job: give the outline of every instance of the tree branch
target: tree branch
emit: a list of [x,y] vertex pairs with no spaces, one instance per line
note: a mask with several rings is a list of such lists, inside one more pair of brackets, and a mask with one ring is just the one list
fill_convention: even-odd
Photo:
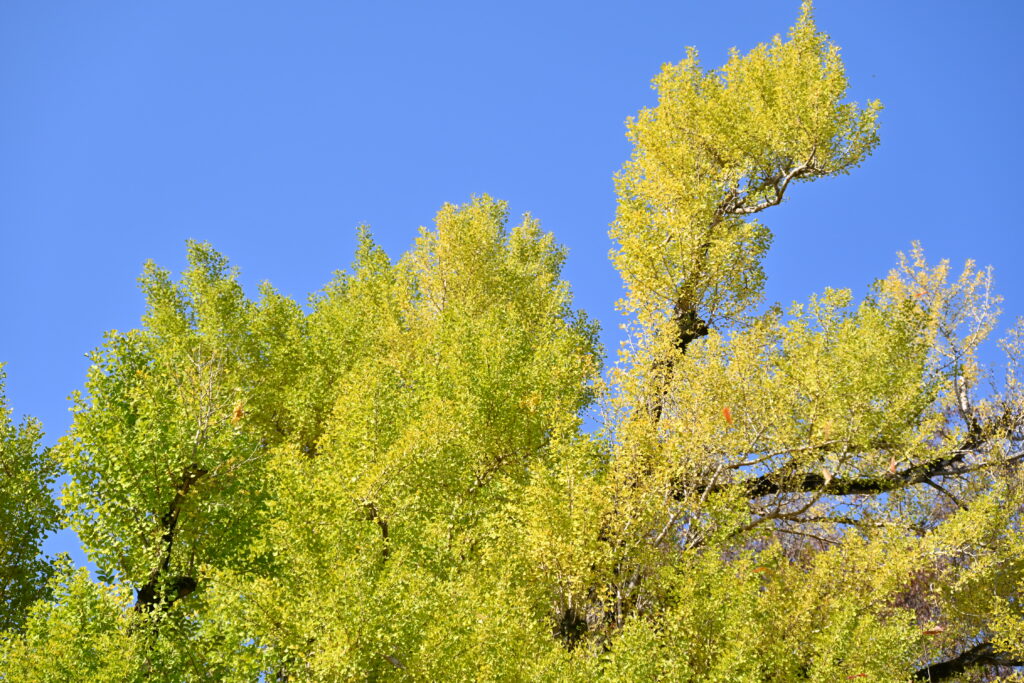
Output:
[[931,664],[915,672],[915,679],[934,682],[946,680],[963,673],[966,669],[976,666],[1000,666],[1011,667],[1024,666],[1024,660],[1014,658],[1004,654],[995,652],[994,647],[990,642],[983,642],[948,660]]
[[747,483],[748,494],[753,498],[777,493],[820,492],[830,495],[841,495],[878,494],[909,487],[927,482],[931,477],[943,475],[948,467],[961,461],[966,453],[961,450],[949,457],[915,466],[891,475],[872,477],[851,478],[833,477],[827,480],[824,474],[817,473],[807,473],[799,476],[793,480],[776,481],[776,475],[772,474],[763,475]]
[[193,577],[181,576],[172,578],[165,587],[161,585],[165,580],[165,575],[169,569],[180,511],[183,501],[197,480],[209,472],[193,464],[185,468],[180,486],[176,491],[167,511],[161,518],[161,525],[164,531],[161,539],[164,544],[163,557],[160,564],[151,574],[147,582],[138,589],[135,610],[151,609],[164,598],[171,603],[190,594],[195,590],[197,583]]
[[[960,462],[969,451],[957,450],[949,457],[911,467],[901,472],[881,476],[852,478],[828,477],[818,472],[781,476],[776,472],[768,473],[756,478],[739,482],[702,484],[699,488],[717,492],[738,486],[745,487],[748,498],[755,498],[782,493],[809,493],[814,492],[835,496],[858,495],[876,495],[928,482],[932,477],[959,474],[959,470],[949,469]],[[678,501],[686,496],[685,487],[678,485],[672,496]]]
[[387,560],[390,554],[390,548],[389,529],[387,521],[380,515],[375,505],[372,501],[364,501],[363,505],[370,520],[376,522],[381,532],[382,540],[383,543],[381,552],[383,560]]
[[742,195],[736,190],[730,190],[727,197],[718,210],[719,215],[745,216],[754,214],[781,203],[788,186],[792,180],[802,177],[808,171],[812,170],[812,164],[817,150],[813,150],[808,160],[792,168],[784,174],[781,170],[776,174],[765,179],[760,188],[770,187],[774,189],[774,196],[752,206],[743,206],[744,200],[750,195],[751,189]]

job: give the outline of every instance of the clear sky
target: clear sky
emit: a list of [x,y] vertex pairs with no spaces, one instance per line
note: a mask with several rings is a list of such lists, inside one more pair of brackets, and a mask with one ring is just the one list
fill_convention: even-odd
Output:
[[[351,261],[357,224],[368,223],[389,253],[397,257],[444,202],[462,203],[481,192],[508,200],[513,214],[530,211],[571,250],[566,270],[579,305],[602,322],[606,347],[614,353],[618,340],[620,281],[607,259],[614,204],[612,176],[629,153],[622,122],[655,98],[648,81],[663,62],[680,60],[687,45],[697,45],[707,68],[722,64],[731,45],[744,51],[788,29],[798,14],[799,0],[676,0],[672,2],[403,2],[175,0],[171,2],[7,0],[0,5],[0,282],[0,362],[7,362],[8,398],[16,413],[40,417],[51,444],[69,425],[66,396],[85,380],[85,352],[99,344],[104,330],[136,327],[144,305],[134,281],[147,258],[178,271],[188,237],[211,242],[237,265],[250,292],[264,279],[301,301]],[[993,264],[1007,322],[1024,313],[1024,277],[1018,165],[1024,156],[1021,110],[1024,73],[1019,41],[1024,2],[986,0],[818,0],[817,22],[844,50],[853,100],[882,99],[882,142],[875,156],[849,176],[791,188],[789,202],[762,216],[776,236],[767,264],[769,300],[787,304],[829,286],[863,289],[895,264],[895,253],[920,239],[930,257]],[[52,551],[77,548],[67,532],[48,545]]]

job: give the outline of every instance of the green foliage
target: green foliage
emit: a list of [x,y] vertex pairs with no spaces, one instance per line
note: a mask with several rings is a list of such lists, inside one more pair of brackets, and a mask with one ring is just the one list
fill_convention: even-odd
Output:
[[810,3],[806,3],[786,42],[777,35],[770,45],[760,45],[744,56],[733,50],[726,66],[705,72],[693,47],[679,64],[666,64],[652,83],[659,96],[658,105],[627,121],[628,136],[634,145],[633,155],[617,178],[618,210],[611,234],[621,245],[612,255],[630,291],[624,305],[646,325],[659,325],[661,309],[693,310],[707,323],[738,320],[760,299],[764,278],[760,263],[771,242],[770,232],[760,223],[745,218],[781,202],[790,182],[805,182],[848,172],[865,158],[877,144],[876,117],[881,105],[874,101],[864,109],[842,101],[848,88],[838,48],[814,27]]
[[29,611],[25,637],[9,635],[0,643],[0,659],[3,663],[2,679],[12,681],[123,680],[131,680],[133,654],[138,647],[129,634],[127,625],[130,597],[126,589],[112,589],[90,581],[86,569],[73,570],[65,563],[50,582],[51,600],[37,602]]
[[[48,598],[8,603],[7,632],[0,641],[0,680],[365,680],[883,681],[978,679],[1024,665],[1024,322],[1003,341],[1001,377],[978,360],[999,315],[990,275],[969,263],[958,278],[947,264],[929,265],[917,245],[856,302],[849,291],[827,290],[784,313],[779,305],[757,312],[765,275],[760,266],[772,236],[753,216],[781,202],[789,184],[847,173],[876,146],[877,102],[863,108],[845,102],[846,82],[837,48],[814,25],[808,2],[787,39],[735,54],[722,69],[705,72],[693,52],[655,78],[659,105],[627,123],[635,153],[618,177],[619,206],[612,232],[620,247],[612,255],[626,282],[630,337],[606,374],[594,324],[573,308],[570,286],[560,278],[566,253],[529,215],[511,228],[506,204],[485,196],[443,208],[406,255],[394,261],[361,228],[355,261],[303,307],[263,285],[254,301],[245,295],[235,272],[208,244],[188,244],[189,268],[176,280],[148,264],[141,279],[148,307],[138,330],[110,333],[94,353],[84,391],[74,397],[74,423],[54,452],[71,477],[62,497],[70,522],[100,570],[100,582],[64,564],[49,583]],[[54,519],[44,488],[56,466],[36,447],[37,427],[10,428],[4,411],[4,463],[34,475],[36,499],[24,512]],[[36,546],[17,565],[37,577]],[[2,530],[17,529],[21,518],[5,512]],[[35,577],[24,596],[45,595]],[[588,412],[601,422],[595,431],[584,421]]]
[[49,493],[58,473],[58,466],[48,450],[40,448],[41,429],[38,422],[28,419],[16,426],[12,421],[5,394],[3,366],[0,364],[0,630],[17,629],[22,625],[25,610],[36,600],[46,595],[46,582],[52,571],[51,563],[41,555],[41,545],[46,535],[60,527],[60,511]]
[[200,566],[235,562],[255,529],[251,523],[263,502],[263,448],[276,439],[285,419],[278,398],[291,376],[286,365],[292,328],[301,324],[301,310],[266,287],[258,304],[247,300],[223,258],[204,245],[189,245],[190,268],[176,285],[166,273],[149,264],[140,282],[149,302],[143,330],[108,334],[105,346],[91,354],[92,365],[86,383],[87,396],[75,395],[75,422],[57,450],[73,480],[64,493],[64,504],[91,558],[104,573],[137,585],[157,580],[157,574],[193,576]]

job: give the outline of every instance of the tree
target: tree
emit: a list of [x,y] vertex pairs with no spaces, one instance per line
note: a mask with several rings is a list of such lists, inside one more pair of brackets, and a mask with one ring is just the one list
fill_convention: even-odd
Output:
[[49,491],[56,479],[58,468],[49,451],[40,448],[41,429],[37,421],[27,419],[17,426],[11,420],[11,411],[6,402],[3,368],[0,364],[0,630],[15,630],[21,627],[27,609],[32,603],[46,595],[46,585],[54,567],[42,554],[41,545],[46,536],[59,527],[60,512]]
[[[311,299],[308,311],[264,285],[257,300],[248,300],[224,259],[206,244],[189,244],[189,267],[180,280],[149,264],[141,280],[148,304],[141,329],[108,335],[75,402],[75,422],[56,450],[72,479],[62,500],[100,574],[100,583],[64,565],[29,612],[25,633],[9,633],[0,649],[0,678],[43,681],[73,670],[77,679],[172,680],[764,680],[974,680],[1024,666],[1022,479],[1024,452],[1024,322],[1006,337],[1000,377],[978,359],[999,315],[990,273],[970,263],[955,277],[946,262],[930,266],[917,246],[858,303],[848,291],[829,290],[787,311],[760,305],[771,233],[753,217],[780,203],[791,185],[849,172],[874,149],[879,106],[844,103],[847,86],[837,48],[816,28],[807,2],[790,34],[706,72],[693,52],[654,78],[660,102],[626,123],[635,151],[618,177],[613,259],[626,281],[629,334],[617,364],[604,374],[594,324],[574,308],[560,271],[566,252],[528,216],[511,229],[506,205],[487,196],[443,208],[405,256],[393,263],[363,228],[354,264]],[[601,428],[588,431],[585,411],[597,411]]]

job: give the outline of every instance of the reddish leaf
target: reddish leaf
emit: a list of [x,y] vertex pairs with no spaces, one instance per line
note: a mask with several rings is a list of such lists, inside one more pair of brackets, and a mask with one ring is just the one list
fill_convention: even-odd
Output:
[[896,457],[892,457],[888,466],[888,472],[891,474],[896,474],[897,466],[897,462],[895,458]]
[[730,407],[723,407],[722,412],[724,418],[729,425],[733,425],[733,419]]

